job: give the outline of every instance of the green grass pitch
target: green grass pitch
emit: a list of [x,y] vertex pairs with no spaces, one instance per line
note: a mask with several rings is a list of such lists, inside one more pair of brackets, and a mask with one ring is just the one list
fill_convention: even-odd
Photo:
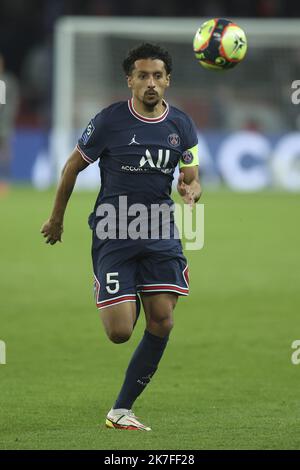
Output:
[[0,365],[0,449],[300,449],[299,427],[300,417],[299,397],[300,367],[291,363],[291,343],[300,337],[299,314],[300,310],[299,195],[278,193],[234,194],[227,191],[207,192],[202,201],[205,205],[205,245],[202,251],[186,253],[190,267],[191,293],[188,298],[181,298],[176,309],[174,331],[159,370],[152,382],[136,403],[134,412],[154,430],[149,433],[109,430],[104,427],[104,419],[118,392],[130,357],[143,332],[144,320],[142,315],[130,341],[121,345],[112,344],[106,338],[93,301],[92,276],[90,253],[90,234],[86,220],[95,198],[95,193],[74,193],[66,217],[63,243],[52,246],[45,245],[39,231],[52,206],[53,191],[39,193],[27,188],[13,188],[10,195],[0,199],[1,241],[1,292],[0,337],[7,345],[7,365]]

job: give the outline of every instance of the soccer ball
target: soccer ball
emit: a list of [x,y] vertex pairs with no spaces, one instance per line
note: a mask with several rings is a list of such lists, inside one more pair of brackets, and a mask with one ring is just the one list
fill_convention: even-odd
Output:
[[234,67],[244,59],[247,49],[247,40],[244,31],[235,23],[226,19],[219,18],[209,20],[202,24],[194,36],[193,47],[195,55],[200,64],[207,69],[216,70],[226,70]]

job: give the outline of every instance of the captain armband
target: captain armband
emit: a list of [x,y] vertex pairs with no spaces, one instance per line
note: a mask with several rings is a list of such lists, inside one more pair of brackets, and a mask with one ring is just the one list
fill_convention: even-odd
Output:
[[190,167],[194,166],[199,165],[198,146],[198,144],[193,147],[184,151],[180,159],[179,166],[179,168]]

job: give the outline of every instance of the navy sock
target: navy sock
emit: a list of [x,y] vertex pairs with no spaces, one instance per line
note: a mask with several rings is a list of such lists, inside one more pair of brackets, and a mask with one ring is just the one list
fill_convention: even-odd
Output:
[[115,409],[120,408],[130,409],[137,398],[143,391],[148,383],[149,383],[157,368],[166,346],[169,338],[169,336],[162,338],[154,335],[145,330],[143,338],[136,349],[132,357],[126,372],[125,379],[117,400],[113,408]]

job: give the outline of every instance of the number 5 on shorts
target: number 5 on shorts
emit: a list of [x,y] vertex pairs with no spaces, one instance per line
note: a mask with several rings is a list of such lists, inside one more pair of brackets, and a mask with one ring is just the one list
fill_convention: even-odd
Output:
[[[119,290],[120,286],[119,281],[116,277],[118,277],[119,273],[118,272],[115,272],[111,273],[107,273],[106,276],[106,289],[108,293],[113,294],[117,293]],[[116,278],[114,280],[113,277],[115,277]]]

